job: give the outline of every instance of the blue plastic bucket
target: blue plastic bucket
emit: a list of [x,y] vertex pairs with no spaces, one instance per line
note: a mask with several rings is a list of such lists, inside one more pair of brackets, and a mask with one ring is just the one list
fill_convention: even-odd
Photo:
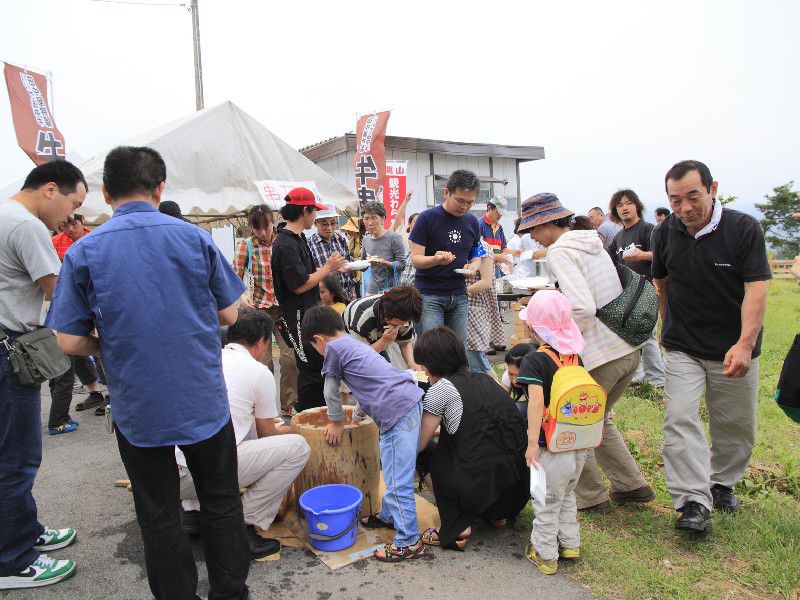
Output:
[[329,484],[315,487],[304,492],[299,499],[299,505],[303,512],[308,525],[304,528],[313,547],[323,551],[337,551],[351,547],[356,541],[358,530],[357,518],[363,498],[362,492],[357,487],[341,484]]

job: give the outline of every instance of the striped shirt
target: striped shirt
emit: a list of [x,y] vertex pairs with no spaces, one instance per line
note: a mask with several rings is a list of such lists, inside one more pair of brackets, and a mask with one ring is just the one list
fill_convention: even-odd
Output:
[[448,379],[442,378],[430,387],[423,398],[423,411],[442,417],[442,424],[450,434],[455,434],[460,425],[460,421],[463,415],[463,401],[458,391]]
[[274,290],[271,263],[271,246],[263,243],[254,235],[249,238],[251,245],[251,252],[248,258],[247,239],[240,241],[234,262],[234,267],[239,277],[243,279],[246,271],[252,272],[254,281],[253,303],[256,308],[269,308],[278,305]]
[[548,248],[547,265],[551,275],[558,284],[561,291],[572,303],[572,315],[585,340],[585,347],[581,355],[586,369],[590,371],[595,368],[631,353],[636,349],[613,332],[596,317],[596,308],[604,306],[622,293],[622,286],[617,272],[596,231],[568,231]]
[[[384,325],[381,324],[379,315],[380,309],[380,300],[384,294],[375,294],[351,302],[345,310],[343,317],[346,331],[358,339],[371,345],[379,340],[384,332]],[[395,341],[400,344],[407,343],[414,340],[415,336],[414,326],[410,323],[400,328]]]
[[[315,269],[323,266],[329,257],[334,253],[338,253],[348,261],[354,261],[352,252],[348,249],[348,242],[344,235],[338,232],[334,231],[330,239],[326,240],[316,232],[309,238],[308,243]],[[343,287],[348,294],[353,294],[356,289],[357,284],[356,273],[352,272],[340,272],[336,273]]]

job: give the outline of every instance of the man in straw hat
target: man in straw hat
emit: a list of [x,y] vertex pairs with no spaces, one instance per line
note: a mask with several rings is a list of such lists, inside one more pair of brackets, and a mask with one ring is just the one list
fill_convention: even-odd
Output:
[[[524,201],[518,233],[530,232],[532,238],[547,248],[547,266],[562,292],[572,303],[572,315],[587,343],[581,355],[585,366],[595,380],[607,393],[607,404],[609,411],[625,390],[636,370],[640,356],[639,349],[629,344],[604,325],[595,315],[597,308],[605,305],[622,293],[622,287],[616,270],[596,230],[569,230],[574,213],[563,206],[554,193],[540,193]],[[610,497],[618,502],[648,502],[654,499],[654,493],[643,478],[620,433],[606,412],[603,442],[589,455],[576,489],[578,509],[608,510],[609,495],[598,468],[598,463],[609,480],[611,488]]]

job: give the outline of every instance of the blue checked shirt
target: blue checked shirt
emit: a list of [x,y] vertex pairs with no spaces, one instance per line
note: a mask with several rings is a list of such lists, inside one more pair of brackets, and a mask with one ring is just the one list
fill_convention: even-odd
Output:
[[[324,240],[318,233],[314,233],[309,240],[309,246],[315,268],[320,268],[333,253],[337,252],[348,261],[353,261],[354,259],[352,254],[348,248],[348,242],[344,235],[338,232],[334,232],[329,241]],[[343,287],[348,294],[352,295],[357,287],[356,272],[341,272],[335,274],[338,276]]]

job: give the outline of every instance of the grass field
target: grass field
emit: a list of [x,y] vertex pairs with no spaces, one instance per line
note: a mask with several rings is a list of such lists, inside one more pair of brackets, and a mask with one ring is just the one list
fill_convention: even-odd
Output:
[[[629,392],[615,405],[616,422],[650,485],[655,489],[658,498],[650,505],[633,507],[614,504],[612,513],[579,515],[582,531],[582,559],[574,564],[562,564],[559,569],[588,586],[599,597],[644,599],[677,598],[686,599],[785,598],[797,600],[800,587],[800,426],[790,421],[772,400],[784,356],[800,326],[800,287],[793,282],[776,281],[770,284],[761,363],[758,417],[758,441],[748,474],[736,490],[743,505],[736,515],[713,513],[714,524],[710,535],[699,540],[673,530],[675,515],[664,484],[662,449],[663,400],[657,396],[641,397]],[[528,531],[533,514],[529,506],[518,522],[519,529]]]

